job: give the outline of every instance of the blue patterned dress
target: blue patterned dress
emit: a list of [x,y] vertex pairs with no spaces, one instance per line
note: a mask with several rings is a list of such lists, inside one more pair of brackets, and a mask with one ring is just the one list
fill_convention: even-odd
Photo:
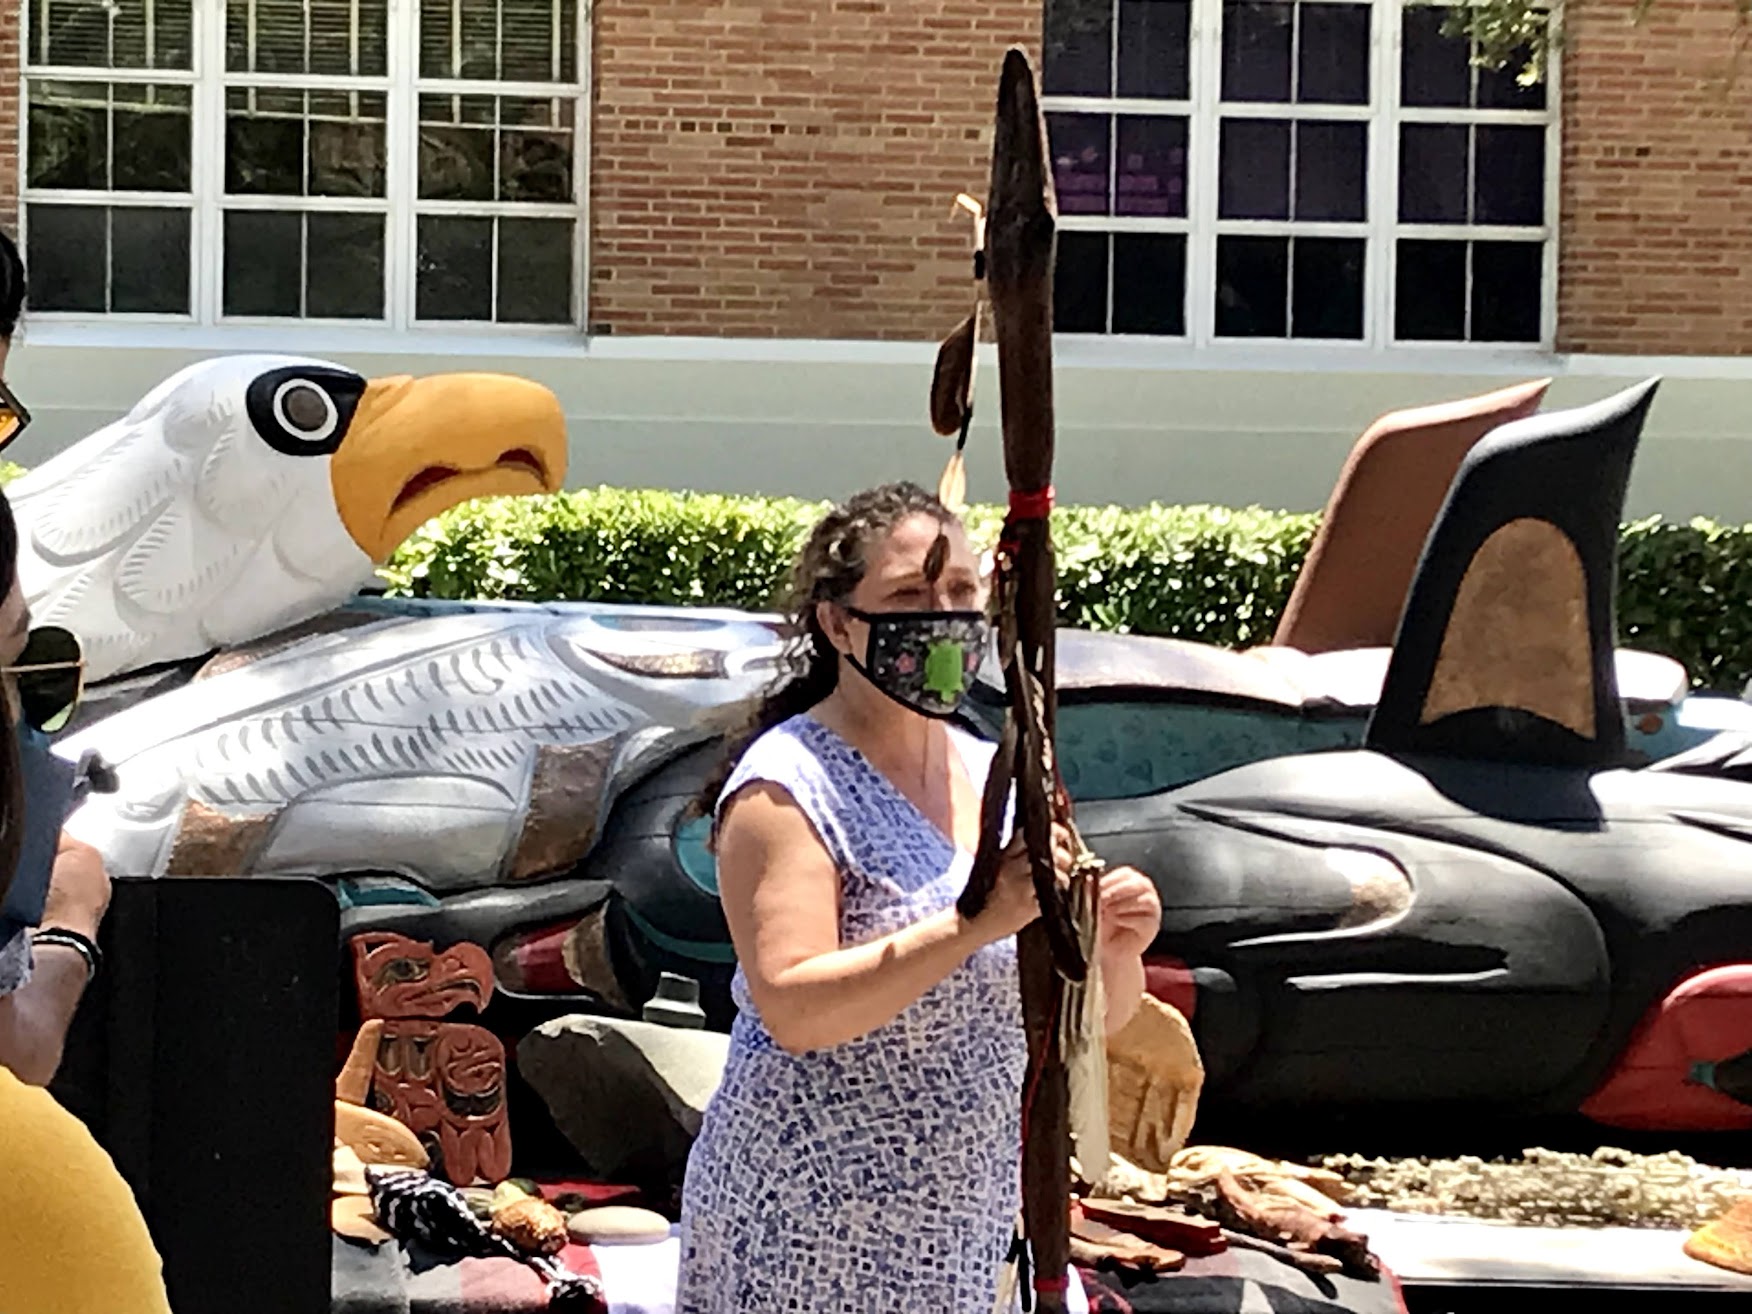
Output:
[[[739,969],[732,987],[738,1007],[724,1079],[707,1112],[687,1169],[681,1223],[682,1260],[676,1314],[854,1314],[990,1314],[1020,1201],[1019,1111],[1025,1059],[1013,939],[978,950],[966,963],[885,1026],[846,1044],[797,1056],[780,1049],[763,1026]],[[811,716],[799,716],[756,739],[727,783],[722,798],[757,780],[784,787],[812,823],[842,873],[841,941],[847,944],[876,939],[950,906],[966,884],[972,856],[957,847],[857,751]],[[951,729],[977,793],[983,787],[992,748]]]

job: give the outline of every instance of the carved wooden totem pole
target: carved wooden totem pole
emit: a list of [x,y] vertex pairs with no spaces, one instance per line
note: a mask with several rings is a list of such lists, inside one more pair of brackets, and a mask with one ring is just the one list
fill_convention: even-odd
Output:
[[372,1070],[369,1105],[407,1125],[432,1156],[432,1170],[458,1185],[501,1182],[510,1172],[511,1148],[506,1106],[506,1055],[501,1041],[481,1026],[442,1020],[464,1004],[483,1011],[493,991],[493,973],[488,953],[477,945],[462,943],[443,950],[392,933],[370,933],[351,939],[361,1017],[383,1022]]

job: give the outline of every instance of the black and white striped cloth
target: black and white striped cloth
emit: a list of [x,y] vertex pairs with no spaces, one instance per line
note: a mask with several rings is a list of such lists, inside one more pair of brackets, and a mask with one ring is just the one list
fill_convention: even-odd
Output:
[[475,1215],[459,1189],[420,1170],[367,1168],[367,1179],[377,1220],[398,1242],[417,1245],[440,1257],[506,1257],[528,1264],[548,1283],[549,1309],[558,1314],[608,1314],[607,1300],[599,1280],[573,1273],[552,1257],[526,1255]]

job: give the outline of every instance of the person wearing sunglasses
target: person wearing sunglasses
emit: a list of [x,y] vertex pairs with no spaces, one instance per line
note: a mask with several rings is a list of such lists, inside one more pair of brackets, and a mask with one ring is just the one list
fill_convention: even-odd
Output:
[[[98,851],[63,834],[59,840],[39,918],[28,928],[0,918],[0,1064],[26,1083],[45,1086],[55,1074],[76,1007],[100,960],[95,940],[110,897],[109,880]],[[7,591],[0,605],[0,662],[8,715],[3,748],[9,780],[4,782],[5,836],[0,838],[0,878],[8,886],[24,875],[17,866],[27,843],[28,818],[23,813],[24,774],[20,751],[47,752],[41,730],[53,728],[53,708],[25,707],[26,698],[36,704],[68,674],[74,683],[68,709],[78,690],[77,642],[63,631],[47,632],[72,642],[72,652],[38,652],[25,660],[32,638],[29,611],[17,579],[18,531],[9,505],[0,493],[0,580]],[[0,450],[29,424],[29,414],[3,382],[6,357],[24,304],[24,268],[14,242],[0,233]]]
[[[95,850],[58,833],[67,798],[29,790],[30,777],[47,759],[45,731],[56,729],[76,702],[82,670],[76,639],[48,627],[33,631],[17,577],[17,530],[10,506],[0,497],[0,753],[0,1309],[12,1314],[170,1314],[161,1261],[133,1192],[89,1130],[44,1088],[57,1068],[74,1011],[99,961],[94,942],[111,893],[101,857]],[[3,379],[4,362],[25,301],[25,270],[15,243],[0,232],[0,449],[30,422]],[[37,865],[49,866],[46,893],[18,896]],[[9,915],[23,906],[33,912],[41,911],[23,925]]]

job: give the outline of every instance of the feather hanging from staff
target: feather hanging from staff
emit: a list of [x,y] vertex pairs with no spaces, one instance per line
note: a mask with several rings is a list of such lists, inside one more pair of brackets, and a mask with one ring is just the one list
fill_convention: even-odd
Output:
[[1097,948],[1099,932],[1099,879],[1103,864],[1074,839],[1079,849],[1071,882],[1070,902],[1073,920],[1088,969],[1083,981],[1064,983],[1060,1030],[1067,1069],[1070,1128],[1080,1175],[1090,1186],[1104,1181],[1111,1168],[1107,1058],[1105,1034],[1106,1001]]
[[984,206],[964,192],[957,197],[956,206],[968,212],[973,220],[974,308],[940,346],[934,369],[930,393],[930,415],[933,428],[940,436],[956,435],[956,445],[939,480],[938,499],[951,511],[960,515],[966,508],[965,450],[973,416],[972,398],[978,347],[984,321]]

